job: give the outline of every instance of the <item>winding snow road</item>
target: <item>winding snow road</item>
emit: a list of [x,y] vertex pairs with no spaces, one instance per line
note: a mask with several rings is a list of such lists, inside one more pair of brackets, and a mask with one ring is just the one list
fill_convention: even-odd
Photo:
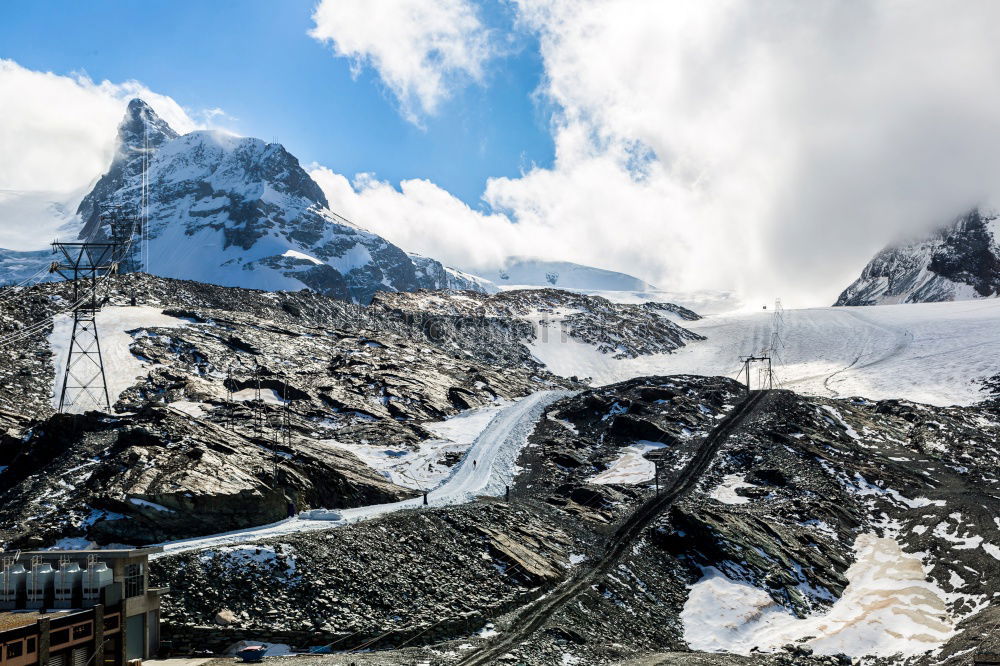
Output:
[[[541,391],[519,400],[496,414],[476,438],[463,458],[456,466],[451,475],[429,493],[428,500],[431,506],[453,505],[468,502],[480,495],[500,495],[513,476],[517,457],[543,411],[550,404],[573,393],[566,391]],[[327,530],[393,512],[423,506],[423,497],[418,497],[397,502],[360,507],[328,512],[335,519],[329,520],[308,518],[309,512],[271,524],[219,534],[157,544],[163,547],[163,553],[152,556],[158,557],[211,547],[241,543],[301,532]]]

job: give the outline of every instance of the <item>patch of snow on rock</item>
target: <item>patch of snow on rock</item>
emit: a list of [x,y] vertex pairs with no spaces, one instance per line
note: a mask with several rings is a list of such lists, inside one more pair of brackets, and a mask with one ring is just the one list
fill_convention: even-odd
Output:
[[195,418],[200,418],[204,416],[206,412],[205,411],[206,403],[183,400],[170,402],[170,407]]
[[[261,401],[265,403],[279,406],[284,405],[287,401],[283,399],[279,393],[273,389],[263,388],[260,390]],[[234,400],[241,401],[252,401],[256,400],[256,389],[252,388],[247,388],[236,391],[232,395]]]
[[284,252],[282,256],[308,261],[316,265],[321,265],[325,263],[316,258],[301,252],[290,249]]
[[749,503],[750,499],[737,494],[736,489],[754,487],[753,484],[747,483],[742,475],[734,474],[730,474],[725,476],[720,484],[713,489],[709,495],[712,498],[724,504],[728,504],[732,505]]
[[296,569],[296,561],[293,548],[288,544],[278,544],[277,547],[254,544],[243,544],[234,546],[222,546],[212,550],[205,550],[198,556],[203,562],[207,562],[217,557],[223,558],[228,566],[240,567],[255,566],[259,568],[272,568],[279,565],[283,566],[282,578],[287,580],[294,576]]
[[639,484],[653,480],[655,472],[655,464],[644,457],[644,454],[657,449],[666,447],[664,443],[640,440],[631,445],[621,449],[622,453],[606,470],[588,479],[588,483],[599,484]]
[[228,656],[235,656],[239,651],[251,646],[255,646],[259,645],[266,647],[265,656],[268,657],[286,656],[295,654],[288,644],[274,643],[269,643],[264,641],[246,640],[242,640],[228,647],[225,653]]
[[175,513],[175,511],[162,505],[139,498],[129,498],[129,502],[135,505],[152,509],[159,512]]
[[844,428],[848,436],[855,440],[859,440],[861,439],[858,433],[846,422],[835,408],[829,405],[823,405],[822,408],[834,417],[839,424]]
[[862,533],[855,541],[856,561],[845,573],[849,583],[840,599],[825,613],[799,619],[775,602],[766,592],[747,583],[731,580],[715,568],[705,568],[703,578],[692,586],[681,615],[685,639],[693,650],[724,651],[748,654],[753,647],[770,652],[785,644],[802,640],[818,654],[844,653],[854,657],[867,656],[916,655],[938,648],[955,633],[955,623],[946,610],[947,593],[928,580],[920,558],[903,552],[895,540]]

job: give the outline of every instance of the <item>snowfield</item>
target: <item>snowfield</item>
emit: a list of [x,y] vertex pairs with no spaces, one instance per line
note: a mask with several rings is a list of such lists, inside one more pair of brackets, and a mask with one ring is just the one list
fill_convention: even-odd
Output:
[[[135,335],[148,334],[140,329],[153,328],[170,328],[187,325],[187,321],[163,314],[161,309],[145,306],[128,307],[112,306],[99,311],[96,318],[110,401],[113,406],[122,392],[148,373],[152,365],[136,357],[129,351]],[[53,329],[48,339],[53,355],[54,375],[52,406],[58,409],[72,328],[72,315],[63,314],[54,318]],[[102,408],[103,404],[96,404],[83,395],[64,410],[71,413],[82,413],[93,408]],[[80,379],[94,375],[95,365],[83,359],[76,363]],[[88,342],[84,337],[82,344]]]
[[731,580],[715,568],[706,569],[703,578],[693,585],[681,615],[685,639],[692,649],[750,654],[751,649],[774,650],[785,644],[802,640],[819,654],[843,653],[852,656],[916,655],[938,647],[955,633],[955,622],[946,611],[947,594],[927,579],[919,556],[904,553],[894,539],[862,533],[855,542],[856,561],[845,574],[849,582],[842,595],[827,612],[799,619],[773,601],[765,591],[743,582]]
[[423,441],[416,452],[403,448],[395,449],[384,446],[363,446],[342,444],[334,440],[322,440],[329,444],[349,451],[395,484],[418,490],[433,489],[445,480],[453,469],[445,464],[444,458],[449,454],[460,456],[465,454],[474,441],[494,417],[510,403],[499,400],[496,405],[464,411],[444,421],[421,424],[437,437]]
[[708,339],[689,343],[673,353],[619,360],[601,353],[593,346],[561,334],[557,324],[542,330],[530,349],[552,372],[564,376],[589,377],[595,386],[647,375],[685,373],[736,377],[741,368],[739,357],[760,352],[769,346],[774,328],[778,326],[781,343],[774,357],[774,370],[781,387],[808,394],[829,397],[863,396],[872,399],[902,398],[935,405],[971,404],[983,399],[977,380],[1000,372],[996,359],[1000,353],[1000,337],[995,333],[1000,322],[1000,299],[973,301],[785,310],[779,323],[771,311],[712,315],[695,322],[676,322]]

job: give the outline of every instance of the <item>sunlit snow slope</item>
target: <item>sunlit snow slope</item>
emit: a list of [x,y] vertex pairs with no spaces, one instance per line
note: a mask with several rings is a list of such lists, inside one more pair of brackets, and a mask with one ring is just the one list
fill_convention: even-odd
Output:
[[[149,373],[151,364],[133,354],[130,347],[138,335],[150,335],[148,328],[170,328],[185,325],[186,321],[162,313],[160,309],[146,306],[132,307],[120,307],[114,306],[105,308],[97,314],[97,326],[101,340],[101,346],[110,403],[114,404],[122,392],[134,384],[137,379]],[[65,376],[65,368],[73,324],[71,315],[63,314],[55,318],[49,340],[55,370],[52,397],[52,406],[58,409]],[[81,413],[99,406],[103,397],[100,391],[95,389],[96,400],[71,389],[69,396],[70,401],[63,410],[70,413]],[[78,357],[74,365],[75,371],[69,386],[79,385],[80,381],[96,374],[96,367],[91,363]],[[90,338],[84,336],[81,343],[86,345]]]
[[[977,380],[1000,372],[1000,300],[786,310],[779,325],[781,344],[775,355],[775,373],[782,386],[801,392],[830,397],[862,396],[873,399],[902,398],[938,405],[969,404],[983,399]],[[532,346],[532,353],[558,375],[590,377],[594,384],[604,384],[644,375],[683,373],[736,376],[742,356],[759,352],[769,346],[776,320],[770,310],[747,314],[715,315],[682,325],[708,339],[689,343],[673,353],[619,360],[598,352],[591,346],[560,335],[540,336]]]
[[[135,212],[145,192],[147,197],[145,240],[134,258],[139,269],[151,274],[206,283],[275,291],[308,289],[336,298],[367,304],[376,292],[445,289],[494,290],[488,282],[446,267],[434,259],[407,254],[401,248],[335,214],[320,187],[282,145],[214,130],[199,130],[180,136],[141,99],[132,100],[118,129],[115,156],[108,170],[81,201],[76,214],[57,227],[64,239],[100,239],[110,234],[110,221],[100,212],[105,204],[119,204]],[[0,249],[0,282],[18,282],[40,270],[45,279],[51,258],[49,251],[26,253]],[[32,247],[50,239],[36,232]],[[0,213],[10,207],[0,200]]]

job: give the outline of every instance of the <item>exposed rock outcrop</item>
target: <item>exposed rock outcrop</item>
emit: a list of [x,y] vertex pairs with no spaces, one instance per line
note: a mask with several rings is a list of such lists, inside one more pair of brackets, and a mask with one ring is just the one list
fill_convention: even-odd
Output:
[[[108,308],[126,312],[133,296],[151,312],[168,314],[179,326],[137,325],[125,332],[129,353],[139,362],[139,374],[119,396],[112,395],[114,415],[51,415],[55,364],[43,329],[18,345],[0,348],[0,421],[0,496],[0,542],[15,545],[49,545],[66,536],[104,543],[148,543],[258,525],[285,517],[289,509],[338,508],[393,501],[415,494],[413,490],[391,484],[383,473],[358,459],[356,452],[390,448],[394,457],[417,452],[423,442],[437,438],[424,427],[465,410],[568,384],[490,343],[491,353],[508,364],[485,364],[472,341],[463,349],[441,340],[399,314],[357,306],[311,292],[269,293],[129,274],[117,277],[109,292]],[[45,284],[19,292],[0,322],[8,332],[55,311],[63,301],[67,285]],[[452,450],[435,463],[447,467]],[[120,371],[109,358],[109,373]]]
[[839,296],[835,306],[848,306],[946,301],[993,297],[1000,293],[1000,247],[997,235],[997,212],[975,209],[938,231],[915,241],[892,245],[879,252],[864,268],[860,277]]

